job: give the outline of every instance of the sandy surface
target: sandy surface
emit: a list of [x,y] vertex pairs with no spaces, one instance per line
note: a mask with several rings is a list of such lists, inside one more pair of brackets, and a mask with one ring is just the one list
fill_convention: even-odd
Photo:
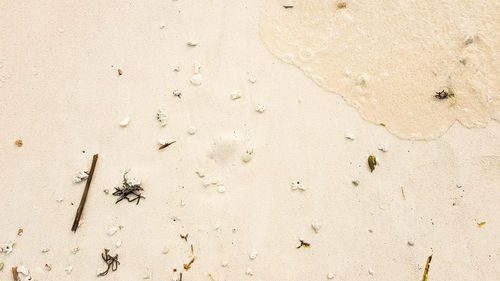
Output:
[[[335,272],[335,280],[421,280],[427,256],[433,254],[428,280],[498,280],[500,273],[499,207],[500,157],[500,123],[491,121],[482,129],[466,129],[457,123],[439,139],[429,142],[400,140],[384,128],[365,121],[338,95],[326,92],[297,69],[275,58],[259,39],[258,26],[259,7],[257,1],[176,1],[127,2],[0,1],[0,62],[0,171],[2,198],[0,205],[0,244],[17,241],[11,254],[0,253],[0,261],[5,264],[0,280],[12,280],[10,267],[24,264],[36,280],[141,280],[150,268],[153,280],[173,280],[182,270],[184,280],[210,280],[209,273],[217,280],[327,280],[328,272]],[[123,202],[115,204],[116,197],[102,192],[120,185],[124,171],[142,180],[145,199],[138,204]],[[70,230],[85,183],[71,183],[78,170],[89,169],[94,152],[100,155],[79,229],[74,234]],[[105,266],[100,257],[104,247],[119,255],[120,268],[104,277],[96,277],[96,270]],[[202,84],[194,87],[190,82],[196,60],[201,64]],[[162,128],[154,115],[162,107],[168,116],[168,124]],[[371,174],[365,161],[373,153],[380,163]],[[159,152],[157,141],[164,138],[178,142]],[[190,244],[197,258],[188,272],[181,267],[190,260]],[[291,190],[290,183],[299,178],[308,190]],[[241,160],[247,150],[253,150],[253,159],[246,164]],[[296,249],[302,236],[312,247]],[[233,101],[229,95],[240,88],[242,97]],[[122,225],[123,229],[110,237],[107,230]],[[318,234],[310,227],[313,221],[322,224]],[[127,128],[118,125],[127,115],[131,118]],[[182,89],[181,99],[171,94],[176,88]],[[189,125],[197,127],[197,134],[187,134]],[[257,103],[265,106],[265,112],[255,112]],[[197,47],[187,47],[188,40],[198,41]],[[253,249],[259,252],[254,260],[248,258]],[[247,80],[252,74],[258,79],[254,85]],[[379,145],[386,145],[388,152],[378,151]],[[43,270],[45,263],[52,265],[52,271]],[[188,242],[178,236],[189,232]],[[356,136],[355,140],[345,139],[346,133]],[[217,191],[221,184],[227,189],[223,194]],[[74,267],[70,275],[64,269],[70,265]],[[204,179],[195,173],[205,169]],[[21,237],[16,236],[19,228],[25,229]],[[181,72],[172,71],[177,64],[181,66]],[[22,138],[22,148],[13,143]],[[77,246],[81,250],[75,254],[70,251]],[[254,275],[245,274],[249,267]]]

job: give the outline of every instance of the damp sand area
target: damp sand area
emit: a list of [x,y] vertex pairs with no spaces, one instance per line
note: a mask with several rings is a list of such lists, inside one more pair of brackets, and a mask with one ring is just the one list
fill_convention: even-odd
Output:
[[[347,1],[343,0],[298,0],[287,6],[287,1],[271,0],[262,2],[259,30],[262,40],[271,52],[282,60],[298,67],[304,74],[326,90],[341,95],[348,104],[356,108],[363,118],[375,124],[384,124],[390,132],[404,139],[434,139],[445,133],[456,120],[466,127],[483,127],[492,119],[500,120],[500,16],[500,5],[495,1],[474,0],[450,1],[405,1],[393,0],[381,2],[366,0]],[[434,96],[442,90],[451,95],[444,100]]]

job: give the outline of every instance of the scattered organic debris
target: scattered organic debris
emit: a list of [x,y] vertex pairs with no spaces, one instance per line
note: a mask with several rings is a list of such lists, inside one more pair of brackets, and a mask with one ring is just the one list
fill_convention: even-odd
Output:
[[89,175],[89,171],[87,170],[80,170],[76,176],[74,177],[73,182],[74,183],[79,183],[87,179]]
[[23,145],[23,141],[21,139],[17,139],[15,142],[15,145],[19,147],[22,147]]
[[171,141],[173,142],[168,142],[162,145],[160,145],[159,150],[161,150],[175,143],[177,141]]
[[184,235],[180,234],[180,238],[185,240],[187,243],[188,239],[189,233],[188,233]]
[[371,172],[373,172],[373,169],[374,171],[376,164],[377,166],[376,157],[372,155],[371,155],[368,158],[368,164]]
[[186,271],[188,271],[191,267],[191,266],[194,262],[196,258],[196,256],[194,256],[188,264],[184,264],[183,266]]
[[123,73],[124,72],[120,69],[118,69],[117,72],[120,77]]
[[423,276],[422,281],[427,281],[428,279],[428,273],[430,265],[432,258],[432,253],[428,258],[426,264]]
[[79,225],[80,220],[84,207],[87,197],[94,172],[96,164],[98,158],[98,154],[93,155],[93,159],[89,174],[83,194],[78,208],[76,214],[73,225],[71,230],[75,233]]
[[449,88],[448,87],[448,91],[443,90],[439,92],[436,92],[435,97],[436,98],[442,100],[440,99],[445,99],[456,96],[455,95],[454,92]]
[[286,9],[290,9],[294,7],[293,5],[284,5],[282,6]]
[[[137,206],[139,203],[141,198],[146,198],[142,194],[143,188],[140,181],[134,178],[126,178],[128,171],[124,173],[123,178],[122,187],[115,187],[115,192],[111,195],[120,196],[115,203],[116,204],[125,199],[129,202],[137,201],[136,204]],[[133,198],[129,198],[130,195]]]
[[98,276],[103,276],[107,275],[110,269],[113,271],[116,271],[120,263],[118,260],[118,254],[117,254],[114,256],[109,255],[109,249],[104,249],[104,253],[101,254],[101,256],[103,260],[106,264],[107,265],[107,269],[103,272],[98,274]]
[[379,123],[379,125],[385,127],[387,125],[384,123]]
[[305,242],[303,239],[299,239],[300,245],[296,248],[298,249],[302,247],[306,248],[310,248],[311,247],[310,243]]
[[480,222],[479,222],[476,224],[480,227],[481,227],[487,223],[484,221]]

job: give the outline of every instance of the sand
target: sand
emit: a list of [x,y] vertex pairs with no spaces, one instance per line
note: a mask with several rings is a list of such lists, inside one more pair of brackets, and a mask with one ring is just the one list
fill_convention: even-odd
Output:
[[[395,0],[380,2],[367,0],[349,1],[337,0],[333,1],[315,0],[294,1],[294,7],[285,9],[281,0],[264,1],[260,23],[260,32],[265,43],[271,52],[283,60],[297,66],[309,77],[326,90],[341,94],[347,103],[358,109],[363,118],[376,124],[384,123],[389,131],[400,137],[408,139],[434,139],[443,135],[456,120],[468,127],[483,127],[492,119],[500,120],[500,59],[498,55],[500,48],[500,6],[497,2],[480,0],[468,1],[405,1]],[[435,94],[442,91],[453,96],[445,100],[436,99]]]
[[[259,4],[255,1],[192,1],[133,2],[19,1],[1,2],[0,87],[0,161],[2,201],[0,205],[0,244],[17,241],[11,254],[0,253],[4,266],[0,280],[12,280],[10,267],[23,264],[36,280],[141,280],[150,270],[153,280],[174,280],[182,270],[184,280],[215,280],[326,280],[329,272],[335,273],[334,280],[421,280],[428,255],[433,254],[428,280],[497,280],[500,275],[499,242],[500,123],[491,121],[482,128],[467,129],[456,122],[442,137],[431,141],[411,141],[398,138],[383,127],[367,122],[338,95],[323,90],[296,68],[274,57],[259,37]],[[146,199],[139,204],[124,202],[115,205],[116,197],[102,191],[121,185],[123,173],[130,169],[129,176],[140,178]],[[79,170],[88,169],[95,152],[99,157],[80,225],[75,234],[70,231],[85,183],[72,183]],[[97,278],[96,270],[105,268],[100,256],[105,247],[119,255],[119,270]],[[202,84],[197,86],[190,83],[196,61],[201,65]],[[370,153],[376,156],[379,164],[371,174],[366,161]],[[169,119],[163,128],[155,115],[161,107]],[[196,259],[188,272],[182,268],[191,259],[191,243]],[[291,182],[299,179],[306,190],[291,190]],[[177,142],[159,151],[158,140]],[[300,237],[311,244],[311,248],[297,248]],[[239,89],[243,95],[234,101],[230,95]],[[128,126],[120,127],[120,121],[130,116]],[[311,226],[312,222],[322,224],[318,233]],[[174,89],[182,89],[181,97],[173,95]],[[119,228],[113,236],[107,234],[112,227]],[[264,112],[255,111],[258,104],[265,106]],[[242,161],[251,150],[252,156],[249,162]],[[198,42],[198,46],[187,46],[189,40]],[[179,237],[189,232],[188,242]],[[255,259],[250,259],[251,252],[259,252]],[[13,142],[22,138],[21,148]],[[388,152],[377,150],[383,144]],[[42,268],[50,263],[51,272]],[[344,138],[350,133],[356,140]],[[64,269],[73,266],[70,275]],[[17,237],[19,227],[25,231]],[[195,172],[206,174],[201,179]]]

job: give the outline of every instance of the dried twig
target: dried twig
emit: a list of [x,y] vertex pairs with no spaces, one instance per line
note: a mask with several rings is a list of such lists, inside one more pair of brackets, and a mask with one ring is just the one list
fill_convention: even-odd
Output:
[[84,207],[87,197],[90,185],[94,172],[96,164],[98,158],[98,154],[93,155],[93,159],[88,178],[87,179],[85,188],[75,217],[73,225],[71,230],[75,233],[79,225],[79,223]]
[[180,238],[184,239],[187,243],[188,239],[187,241],[189,234],[190,233],[188,233],[184,235],[180,234]]
[[308,248],[312,247],[309,245],[311,244],[304,241],[301,239],[299,239],[300,243],[300,245],[296,248],[298,249],[302,247]]
[[176,142],[177,141],[171,141],[173,142],[169,142],[164,144],[159,147],[159,150],[161,150],[167,147]]
[[402,187],[401,185],[401,190],[403,199],[406,200],[404,189],[403,185]]
[[12,272],[12,273],[14,281],[18,281],[18,277],[17,266],[15,266],[11,268]]
[[184,264],[183,266],[186,271],[190,269],[191,266],[194,262],[196,258],[196,256],[194,256],[191,261],[187,264]]
[[427,281],[428,279],[428,273],[430,265],[430,263],[432,259],[432,254],[428,257],[427,261],[423,276],[422,281]]

